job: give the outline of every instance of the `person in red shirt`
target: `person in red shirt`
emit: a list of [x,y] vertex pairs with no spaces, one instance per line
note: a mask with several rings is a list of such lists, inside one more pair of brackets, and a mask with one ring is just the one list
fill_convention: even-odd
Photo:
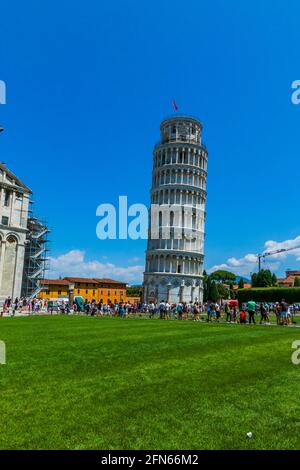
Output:
[[245,324],[246,323],[247,315],[246,317],[246,312],[242,310],[240,313],[240,322],[241,324]]

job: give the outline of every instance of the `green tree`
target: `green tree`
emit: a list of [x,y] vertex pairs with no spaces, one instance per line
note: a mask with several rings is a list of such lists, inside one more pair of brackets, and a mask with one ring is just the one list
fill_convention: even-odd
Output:
[[234,288],[232,283],[230,286],[230,297],[231,299],[235,299],[236,297],[236,290],[235,292]]
[[217,284],[213,281],[211,284],[209,294],[209,300],[211,300],[213,302],[217,302],[219,299],[219,294]]
[[[270,270],[266,269],[267,270],[263,269],[257,273],[252,274],[252,286],[255,287],[272,287],[274,282],[273,275]],[[276,281],[277,283],[277,279],[275,275]]]
[[218,296],[219,299],[227,300],[229,298],[230,292],[228,288],[225,285],[221,284],[217,284]]
[[294,287],[300,287],[300,278],[298,277],[296,277],[294,281]]
[[212,280],[215,280],[220,281],[224,283],[229,282],[233,282],[236,280],[236,276],[234,273],[224,270],[219,270],[214,272],[210,274],[210,276]]
[[275,287],[277,286],[277,277],[273,272],[272,279],[272,286]]
[[244,282],[243,278],[240,278],[238,285],[239,290],[240,289],[243,289],[244,287]]
[[131,286],[126,289],[126,292],[128,296],[141,296],[142,294],[142,286],[136,285],[135,286]]
[[205,271],[204,270],[203,277],[204,275],[203,282],[203,298],[204,302],[207,302],[209,300],[209,296],[210,292],[211,284],[210,276],[207,275]]

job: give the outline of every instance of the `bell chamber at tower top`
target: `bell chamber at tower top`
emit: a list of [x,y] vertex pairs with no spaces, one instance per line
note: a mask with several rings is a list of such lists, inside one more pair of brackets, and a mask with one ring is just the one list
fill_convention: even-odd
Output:
[[160,144],[165,144],[175,142],[184,142],[201,145],[201,139],[202,125],[198,120],[191,118],[177,117],[167,119],[162,122],[160,127],[161,137]]

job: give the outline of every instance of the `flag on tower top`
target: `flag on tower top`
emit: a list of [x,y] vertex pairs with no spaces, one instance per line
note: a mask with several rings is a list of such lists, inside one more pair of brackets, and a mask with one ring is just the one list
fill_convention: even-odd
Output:
[[174,110],[176,110],[177,112],[178,108],[178,107],[175,101],[173,99],[172,103]]

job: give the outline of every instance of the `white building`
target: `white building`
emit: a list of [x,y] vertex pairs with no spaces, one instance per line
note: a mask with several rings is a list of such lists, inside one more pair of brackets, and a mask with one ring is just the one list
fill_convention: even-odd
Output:
[[23,273],[25,248],[26,237],[28,231],[27,227],[30,195],[32,194],[31,190],[20,181],[4,164],[0,163],[0,242],[1,246],[0,253],[0,304],[9,296],[12,298],[20,297],[21,293]]
[[[164,120],[160,125],[161,137],[160,142],[155,146],[152,178],[150,226],[148,244],[146,255],[146,267],[144,275],[144,300],[158,302],[163,300],[176,303],[180,301],[203,301],[203,290],[204,230],[206,195],[207,159],[208,153],[202,142],[202,125],[198,119],[186,116],[175,116]],[[155,204],[157,209],[152,210]]]

